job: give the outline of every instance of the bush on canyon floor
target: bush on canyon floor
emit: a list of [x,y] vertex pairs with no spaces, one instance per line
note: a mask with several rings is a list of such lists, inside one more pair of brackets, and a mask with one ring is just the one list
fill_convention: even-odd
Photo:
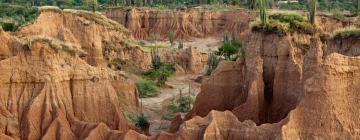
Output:
[[360,37],[360,28],[353,26],[348,26],[350,27],[341,28],[334,31],[332,35],[333,38],[341,38],[356,37]]
[[308,22],[306,18],[300,15],[292,13],[278,13],[276,14],[270,15],[269,18],[268,22],[264,25],[262,25],[260,20],[256,20],[255,22],[251,23],[251,27],[252,31],[260,31],[268,33],[274,33],[280,35],[284,35],[288,33],[299,32],[304,33],[311,34],[315,32],[316,28]]
[[139,113],[128,112],[124,112],[124,114],[128,120],[129,122],[133,123],[133,124],[144,132],[148,131],[149,125],[150,127],[150,122],[148,118],[149,117],[146,117],[143,113],[137,114]]
[[146,133],[148,130],[150,126],[150,123],[148,118],[142,113],[139,113],[141,114],[137,116],[135,120],[135,126],[139,128],[144,132]]
[[168,64],[160,62],[159,68],[153,68],[143,74],[143,75],[145,79],[150,80],[156,81],[156,84],[159,86],[163,86],[167,80],[175,71],[175,65],[173,64]]
[[157,92],[158,90],[155,82],[150,80],[139,80],[135,82],[135,84],[139,94],[139,97],[142,98],[154,97],[158,95]]
[[[176,101],[172,103],[167,106],[167,110],[171,113],[170,114],[178,113],[179,112],[186,113],[190,111],[191,111],[193,102],[194,102],[194,99],[190,96],[180,96]],[[173,115],[167,115],[170,116],[175,116]]]
[[157,85],[160,86],[164,85],[167,80],[175,71],[175,64],[169,64],[162,62],[158,53],[157,49],[152,49],[152,68],[143,74],[144,79],[155,81],[156,81]]

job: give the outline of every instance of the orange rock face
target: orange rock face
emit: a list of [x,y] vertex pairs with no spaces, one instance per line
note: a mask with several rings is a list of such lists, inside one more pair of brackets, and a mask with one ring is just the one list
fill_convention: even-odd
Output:
[[[312,37],[301,35],[283,36],[263,35],[254,33],[248,38],[253,38],[248,42],[247,55],[245,63],[233,62],[221,63],[215,72],[204,82],[201,92],[197,98],[193,109],[187,116],[173,137],[180,137],[184,139],[359,139],[359,109],[360,105],[358,101],[359,81],[360,56],[355,51],[358,45],[346,43],[339,45],[339,41],[346,42],[355,38],[342,39],[332,38],[322,41],[317,37]],[[219,86],[221,82],[208,83],[211,79],[219,79],[215,81],[226,79],[232,83],[236,81],[242,86]],[[224,112],[215,112],[210,110],[231,110]],[[237,81],[232,79],[238,76]],[[267,94],[271,94],[270,98]]]
[[170,11],[166,11],[147,9],[140,9],[132,8],[134,9],[118,8],[110,8],[105,11],[105,15],[109,18],[114,20],[118,22],[123,25],[134,33],[134,37],[143,39],[149,37],[158,35],[161,38],[168,38],[168,32],[171,31],[175,32],[177,37],[186,39],[190,39],[192,37],[196,37],[221,36],[225,31],[236,34],[240,33],[248,29],[249,24],[251,20],[255,19],[255,13],[253,12],[238,10],[239,11],[217,12],[212,11],[205,9],[199,9],[195,8],[183,10]]

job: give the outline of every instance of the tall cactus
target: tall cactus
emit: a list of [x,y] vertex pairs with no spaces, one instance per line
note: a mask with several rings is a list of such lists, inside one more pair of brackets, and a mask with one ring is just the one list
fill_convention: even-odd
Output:
[[267,23],[267,16],[266,11],[265,0],[259,0],[258,2],[260,11],[260,15],[261,23],[263,26]]
[[354,4],[356,7],[356,13],[355,13],[358,17],[360,13],[360,0],[357,0],[353,2],[356,2]]
[[316,23],[315,24],[316,10],[316,0],[310,0],[309,7],[309,20],[311,24],[315,25]]

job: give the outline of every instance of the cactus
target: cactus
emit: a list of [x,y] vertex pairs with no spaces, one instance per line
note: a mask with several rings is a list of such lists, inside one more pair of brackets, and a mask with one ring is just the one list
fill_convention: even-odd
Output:
[[266,11],[265,0],[260,0],[258,1],[260,12],[261,25],[264,26],[266,25],[267,21],[267,16]]
[[353,2],[356,2],[354,4],[356,7],[356,13],[355,13],[358,17],[360,13],[360,0],[357,0]]
[[158,54],[158,49],[156,48],[157,49],[152,49],[152,65],[153,69],[159,69],[161,66],[161,60],[159,55]]
[[181,39],[179,40],[178,49],[182,49],[184,47],[183,40]]
[[175,32],[172,31],[168,32],[169,43],[170,41],[172,47],[174,44],[175,39],[176,35]]
[[316,23],[315,24],[316,10],[316,0],[310,0],[309,7],[309,20],[311,24],[315,25]]

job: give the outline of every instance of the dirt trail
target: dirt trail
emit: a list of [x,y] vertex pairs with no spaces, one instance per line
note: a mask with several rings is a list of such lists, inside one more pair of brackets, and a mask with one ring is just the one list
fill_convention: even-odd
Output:
[[[188,95],[189,91],[189,84],[191,87],[191,96],[195,99],[196,95],[200,92],[200,88],[201,84],[193,81],[198,77],[202,75],[188,74],[183,75],[176,75],[169,79],[166,83],[169,87],[159,89],[159,95],[156,97],[139,99],[142,104],[145,115],[148,116],[151,122],[150,133],[153,135],[160,133],[160,131],[166,131],[170,125],[170,121],[162,119],[165,112],[165,107],[173,101],[178,98],[180,94],[180,89],[183,95]],[[208,53],[216,50],[221,44],[221,38],[210,37],[208,38],[195,38],[190,41],[184,42],[184,47],[195,47],[202,52]],[[160,41],[162,42],[151,43],[154,44],[160,44],[164,46],[170,46],[169,41]],[[177,46],[178,41],[177,43],[173,46]]]
[[147,98],[141,99],[141,100],[145,115],[149,117],[149,119],[151,122],[150,133],[153,135],[160,133],[160,131],[166,131],[170,125],[170,121],[166,120],[163,119],[163,115],[165,111],[165,107],[180,96],[180,90],[182,91],[183,95],[188,95],[189,91],[189,85],[191,85],[191,96],[195,99],[196,95],[199,93],[200,89],[200,83],[195,83],[194,79],[201,75],[183,75],[181,76],[176,76],[170,79],[167,83],[168,86],[169,84],[169,88],[163,88],[159,90],[159,96],[151,98]]

